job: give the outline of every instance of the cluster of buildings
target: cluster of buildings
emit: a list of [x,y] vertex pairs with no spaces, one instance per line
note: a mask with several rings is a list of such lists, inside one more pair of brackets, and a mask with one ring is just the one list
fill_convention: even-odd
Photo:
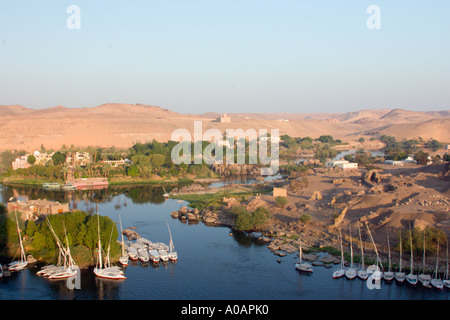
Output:
[[[34,164],[37,165],[46,165],[47,163],[52,161],[52,157],[54,154],[54,152],[49,154],[47,153],[43,153],[36,151],[32,154],[27,154],[16,159],[12,163],[12,167],[14,171],[20,168],[28,168],[32,165],[28,161],[29,157],[33,155],[36,160]],[[66,163],[69,164],[76,165],[85,166],[91,162],[92,158],[88,152],[78,152],[74,153],[68,153],[66,156]]]
[[43,200],[39,199],[37,200],[33,200],[21,201],[19,200],[15,201],[11,201],[7,203],[7,207],[9,212],[16,211],[20,213],[23,220],[35,220],[39,219],[39,217],[52,214],[64,213],[69,211],[69,203],[61,203],[53,201],[47,200]]
[[[28,162],[28,158],[32,155],[34,156],[36,160],[34,164],[37,165],[45,165],[50,162],[51,164],[54,152],[49,154],[47,153],[42,153],[38,151],[33,152],[35,153],[25,155],[15,159],[12,163],[13,171],[22,168],[28,168],[32,165]],[[84,167],[92,162],[92,156],[87,152],[77,152],[73,153],[66,153],[66,164],[73,166],[76,165]],[[108,164],[113,167],[117,167],[121,165],[131,164],[131,161],[128,159],[122,159],[120,160],[109,160],[99,161],[102,163]]]

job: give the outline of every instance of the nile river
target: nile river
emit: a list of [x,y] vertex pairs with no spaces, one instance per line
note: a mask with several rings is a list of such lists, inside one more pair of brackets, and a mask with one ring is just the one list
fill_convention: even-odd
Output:
[[166,200],[162,197],[163,191],[156,187],[142,187],[126,189],[112,189],[96,191],[77,191],[73,192],[47,191],[38,188],[12,187],[0,186],[3,204],[13,195],[20,198],[44,198],[70,202],[70,207],[88,211],[94,207],[92,200],[98,202],[100,214],[108,216],[118,222],[120,214],[124,227],[135,226],[140,235],[154,242],[170,242],[166,222],[170,225],[175,247],[179,257],[177,262],[162,263],[156,267],[151,264],[131,263],[125,269],[126,280],[119,281],[98,279],[93,274],[92,269],[81,270],[80,289],[68,289],[65,280],[54,281],[35,275],[39,268],[33,265],[18,273],[13,273],[11,277],[0,279],[0,300],[36,300],[43,299],[62,300],[69,299],[92,300],[110,299],[131,300],[223,300],[296,300],[307,299],[332,300],[336,299],[405,300],[417,299],[424,300],[449,299],[449,290],[440,291],[419,287],[413,288],[402,284],[381,282],[380,289],[369,289],[364,281],[357,279],[351,281],[344,278],[332,279],[333,268],[315,267],[312,275],[298,273],[293,266],[297,258],[296,254],[289,254],[277,262],[278,257],[269,251],[265,244],[259,243],[251,237],[235,234],[230,235],[231,230],[226,227],[209,227],[201,223],[191,225],[172,218],[169,214],[187,203],[171,199]]

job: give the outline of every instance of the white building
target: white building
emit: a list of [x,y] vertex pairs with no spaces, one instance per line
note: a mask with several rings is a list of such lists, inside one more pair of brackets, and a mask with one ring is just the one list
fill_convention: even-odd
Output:
[[349,169],[356,169],[358,168],[358,164],[356,163],[350,163],[349,161],[345,160],[330,160],[325,163],[325,166],[330,168],[335,167],[336,167],[340,168],[344,170]]

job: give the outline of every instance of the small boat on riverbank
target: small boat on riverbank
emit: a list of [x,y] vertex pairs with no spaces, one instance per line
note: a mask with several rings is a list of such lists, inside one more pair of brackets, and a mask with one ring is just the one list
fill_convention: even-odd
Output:
[[152,250],[149,250],[150,260],[154,263],[159,263],[160,261],[160,255],[158,251],[154,249],[150,249]]
[[173,241],[170,229],[168,222],[167,225],[169,233],[170,240],[169,243],[169,247],[168,256],[171,261],[176,261],[178,258],[177,252],[173,250],[175,250],[175,248],[173,242]]
[[73,183],[69,183],[64,185],[61,187],[61,189],[66,190],[76,190],[77,188],[77,186],[72,184]]
[[60,189],[61,187],[62,186],[58,183],[57,183],[51,182],[53,183],[46,183],[42,184],[42,187],[46,189]]
[[313,272],[313,268],[312,265],[306,262],[303,262],[302,257],[302,248],[300,244],[299,249],[299,259],[297,263],[295,264],[295,268],[300,271],[304,272],[311,273]]
[[102,249],[100,237],[100,231],[99,214],[97,210],[98,228],[98,257],[97,266],[95,266],[93,271],[96,276],[100,278],[110,279],[115,280],[126,279],[122,270],[118,267],[109,265],[110,258],[109,260],[109,246],[108,248],[106,261],[104,266],[103,264],[102,257]]

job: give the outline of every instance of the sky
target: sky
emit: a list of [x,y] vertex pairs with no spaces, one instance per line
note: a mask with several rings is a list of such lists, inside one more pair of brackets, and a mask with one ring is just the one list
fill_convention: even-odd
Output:
[[[423,111],[450,109],[450,0],[369,0],[154,0],[130,1],[96,0],[12,1],[0,0],[0,105],[20,105],[35,109],[59,106],[71,107],[92,107],[107,103],[138,103],[158,106],[182,113],[229,112],[345,112],[366,109],[395,108]],[[367,11],[374,4],[378,11]],[[69,9],[76,5],[79,14]]]

